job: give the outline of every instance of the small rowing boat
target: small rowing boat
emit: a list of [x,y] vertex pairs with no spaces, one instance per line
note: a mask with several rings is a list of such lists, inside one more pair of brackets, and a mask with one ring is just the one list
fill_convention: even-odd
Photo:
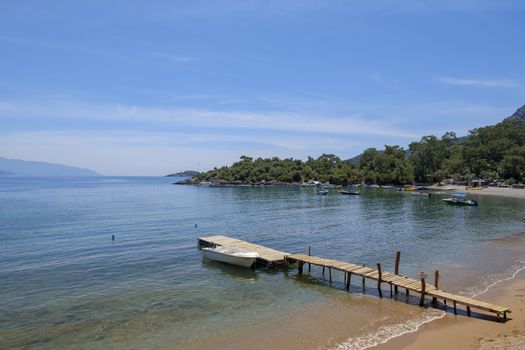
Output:
[[360,195],[360,193],[358,192],[344,190],[341,190],[337,192],[343,195]]
[[259,257],[258,253],[235,248],[227,247],[223,246],[219,246],[214,248],[202,248],[203,257],[213,260],[244,267],[250,267],[255,261]]

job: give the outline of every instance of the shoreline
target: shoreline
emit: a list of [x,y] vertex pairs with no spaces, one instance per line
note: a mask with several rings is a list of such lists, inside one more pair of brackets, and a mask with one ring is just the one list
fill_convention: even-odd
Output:
[[[491,196],[496,196],[510,198],[514,198],[525,199],[525,189],[510,188],[500,187],[484,187],[480,189],[473,189],[466,186],[461,186],[454,185],[450,186],[445,186],[454,190],[452,191],[462,192],[466,192],[470,195]],[[440,186],[432,186],[431,189],[434,190],[440,190]]]
[[[444,187],[449,192],[465,192],[470,195],[495,196],[510,198],[514,198],[525,199],[525,189],[512,188],[506,187],[485,187],[473,189],[472,187],[455,185],[443,186],[432,185],[427,188],[431,191],[443,192]],[[250,183],[251,182],[222,182],[196,181],[191,179],[187,179],[172,183],[175,185],[188,185],[197,186],[220,187],[315,187],[315,185],[307,183],[274,181]],[[387,189],[395,188],[401,190],[403,187],[372,185],[363,185],[359,184],[353,186]],[[330,186],[334,188],[342,188],[347,187],[342,185],[322,184],[320,186]]]
[[450,349],[506,349],[525,348],[525,269],[521,269],[513,278],[503,281],[483,294],[485,299],[498,304],[510,306],[512,310],[506,322],[498,322],[488,321],[480,317],[466,317],[462,315],[457,316],[447,313],[444,317],[422,325],[414,332],[404,334],[390,340],[386,343],[376,346],[375,349],[384,350],[405,349],[409,350],[420,349],[440,349],[445,346]]

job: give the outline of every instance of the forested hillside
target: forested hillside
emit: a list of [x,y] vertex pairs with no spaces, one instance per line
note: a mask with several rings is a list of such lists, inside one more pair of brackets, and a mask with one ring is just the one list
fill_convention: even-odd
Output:
[[438,182],[448,177],[463,181],[481,178],[487,180],[505,179],[511,183],[525,181],[525,129],[524,106],[519,109],[510,117],[495,125],[477,128],[470,131],[467,137],[457,138],[455,132],[448,132],[439,138],[433,135],[421,137],[421,140],[410,143],[407,149],[397,146],[386,145],[382,150],[371,148],[367,149],[359,156],[357,161],[345,161],[333,154],[324,154],[316,159],[310,157],[305,161],[295,159],[259,158],[255,159],[245,156],[231,166],[218,168],[194,176],[195,180],[238,182],[266,182],[270,181],[297,182],[315,180],[337,184],[359,183],[398,184]]

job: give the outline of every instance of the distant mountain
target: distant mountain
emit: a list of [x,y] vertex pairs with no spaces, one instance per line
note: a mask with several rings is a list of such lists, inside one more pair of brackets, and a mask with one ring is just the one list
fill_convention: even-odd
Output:
[[181,172],[180,172],[167,175],[165,176],[170,177],[192,177],[199,174],[199,172],[198,171],[194,171],[189,170]]
[[102,175],[91,170],[58,164],[48,163],[36,161],[29,161],[14,159],[9,159],[0,157],[0,175],[21,176],[38,176],[47,177],[70,176],[100,176]]
[[517,109],[515,113],[505,119],[506,120],[514,120],[516,119],[525,120],[525,105],[523,105],[523,106]]

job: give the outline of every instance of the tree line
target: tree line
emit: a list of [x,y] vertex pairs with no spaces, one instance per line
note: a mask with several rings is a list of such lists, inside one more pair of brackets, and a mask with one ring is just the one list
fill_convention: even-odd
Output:
[[397,145],[391,146],[387,145],[382,149],[368,148],[354,161],[344,160],[333,154],[324,154],[317,158],[308,157],[305,161],[291,158],[281,159],[277,157],[255,159],[243,155],[239,161],[228,167],[215,168],[194,177],[195,180],[260,183],[269,181],[298,182],[313,180],[343,185],[354,183],[397,184],[426,183],[439,182],[450,177],[461,182],[480,178],[489,181],[504,179],[511,183],[525,181],[525,119],[507,119],[498,124],[470,130],[467,137],[458,138],[454,132],[448,132],[439,138],[435,136],[423,136],[421,140],[410,143],[407,150]]

